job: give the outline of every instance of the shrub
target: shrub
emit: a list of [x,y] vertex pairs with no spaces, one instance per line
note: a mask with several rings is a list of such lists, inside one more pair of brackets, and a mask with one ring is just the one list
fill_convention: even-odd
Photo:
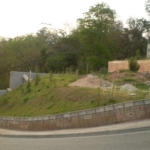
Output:
[[102,67],[99,72],[101,75],[106,75],[108,73],[108,69],[106,67]]
[[132,57],[131,57],[129,61],[129,69],[134,72],[137,72],[138,71],[140,67],[137,62],[136,58]]

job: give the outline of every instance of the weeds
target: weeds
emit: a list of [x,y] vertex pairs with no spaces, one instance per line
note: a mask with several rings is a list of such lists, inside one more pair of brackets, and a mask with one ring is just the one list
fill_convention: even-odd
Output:
[[40,77],[38,73],[37,73],[35,77],[35,86],[39,84],[40,80]]
[[31,91],[31,83],[28,79],[26,86],[26,93],[32,92]]
[[51,83],[53,80],[53,75],[52,71],[50,71],[49,75],[49,79]]

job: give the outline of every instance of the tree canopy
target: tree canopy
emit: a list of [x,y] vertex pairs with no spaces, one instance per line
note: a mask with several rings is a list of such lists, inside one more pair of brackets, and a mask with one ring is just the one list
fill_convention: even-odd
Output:
[[[83,17],[77,20],[77,27],[71,30],[69,34],[64,30],[58,30],[50,28],[50,29],[45,27],[41,29],[34,35],[31,34],[23,36],[19,36],[14,38],[0,38],[0,78],[1,80],[0,85],[0,89],[8,88],[9,75],[10,71],[14,70],[19,71],[33,71],[46,72],[65,73],[68,69],[71,71],[79,70],[79,73],[87,73],[91,71],[99,71],[102,67],[107,67],[108,61],[117,59],[120,60],[129,58],[133,57],[138,54],[138,56],[144,58],[146,54],[147,41],[143,38],[142,34],[148,31],[150,26],[150,22],[144,18],[128,18],[128,28],[125,28],[120,20],[117,20],[116,14],[115,10],[111,9],[106,3],[98,3],[90,7],[88,11],[83,14]],[[147,0],[145,8],[148,14],[150,14],[150,0]]]

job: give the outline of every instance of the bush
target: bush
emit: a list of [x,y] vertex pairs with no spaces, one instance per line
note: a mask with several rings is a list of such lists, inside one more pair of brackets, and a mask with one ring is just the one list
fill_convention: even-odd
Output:
[[106,67],[102,67],[99,72],[101,75],[106,75],[108,73],[108,69]]
[[137,72],[138,71],[140,67],[137,62],[136,58],[132,57],[131,57],[129,61],[129,69],[134,72]]

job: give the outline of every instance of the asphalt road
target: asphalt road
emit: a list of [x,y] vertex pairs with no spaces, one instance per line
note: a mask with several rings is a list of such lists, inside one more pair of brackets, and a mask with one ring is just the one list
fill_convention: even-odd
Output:
[[144,131],[146,130],[140,131],[141,130],[134,132],[121,132],[113,134],[100,135],[96,135],[79,137],[75,137],[55,138],[18,138],[0,137],[0,150],[150,150],[150,130]]

